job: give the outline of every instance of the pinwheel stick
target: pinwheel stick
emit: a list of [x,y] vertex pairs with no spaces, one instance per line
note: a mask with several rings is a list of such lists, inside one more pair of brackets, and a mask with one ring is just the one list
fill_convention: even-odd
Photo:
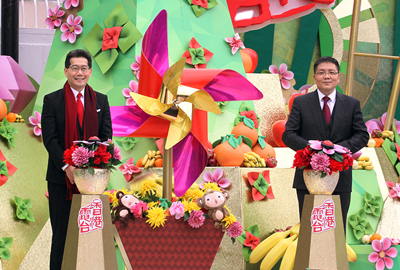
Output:
[[173,153],[172,148],[168,149],[165,148],[166,139],[165,141],[164,139],[163,161],[163,198],[167,198],[170,202],[172,199],[172,171],[173,173],[172,166],[172,155]]

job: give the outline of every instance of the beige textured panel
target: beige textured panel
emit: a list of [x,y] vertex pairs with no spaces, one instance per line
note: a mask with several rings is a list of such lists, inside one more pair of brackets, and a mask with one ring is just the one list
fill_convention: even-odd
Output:
[[[368,100],[370,95],[371,95],[372,91],[371,89],[357,81],[353,81],[353,92],[352,96],[354,97],[360,101],[361,109],[363,108]],[[341,91],[345,92],[346,74],[340,73],[340,81],[338,85],[343,90]]]
[[[52,233],[50,221],[49,218],[41,231],[31,247],[27,254],[24,258],[18,270],[46,269],[50,268],[49,267],[50,261],[50,256]],[[0,269],[1,270],[1,266]]]
[[[358,41],[362,42],[375,43],[380,43],[380,39],[378,25],[377,20],[374,18],[367,20],[359,23],[358,37]],[[343,37],[343,39],[348,40],[350,39],[350,33],[351,27],[347,27],[347,28],[342,29]]]
[[397,183],[399,177],[396,170],[393,165],[392,165],[383,148],[381,147],[375,148],[376,150],[376,154],[379,160],[380,166],[382,170],[384,176],[384,180],[392,182]]
[[286,119],[286,110],[283,98],[282,91],[291,91],[289,90],[282,90],[279,79],[279,75],[273,74],[253,74],[247,73],[247,79],[260,90],[263,94],[263,98],[260,100],[255,100],[254,104],[256,112],[260,119],[260,124],[259,126],[261,135],[266,136],[266,141],[273,146],[277,146],[276,145],[273,139],[272,129],[272,125],[277,121]]
[[[353,8],[354,2],[353,0],[343,0],[343,1],[338,4],[338,5],[334,10],[335,13],[338,19],[343,18],[347,16],[352,15]],[[361,3],[361,7],[360,9],[361,11],[372,8],[371,7],[371,5],[368,0],[362,0]]]
[[393,238],[398,239],[400,238],[400,200],[388,197],[385,202],[382,211],[381,217],[376,232],[381,235],[385,237]]
[[331,31],[333,39],[333,52],[332,57],[334,58],[340,63],[342,59],[343,55],[343,36],[341,27],[335,14],[331,9],[325,9],[320,11],[322,12],[322,13],[326,19],[331,29]]

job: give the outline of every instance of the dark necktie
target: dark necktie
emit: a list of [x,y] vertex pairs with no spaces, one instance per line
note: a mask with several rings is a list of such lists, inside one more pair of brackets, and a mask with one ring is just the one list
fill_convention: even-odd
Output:
[[328,96],[327,96],[323,97],[324,104],[323,107],[323,114],[325,118],[328,125],[329,125],[331,116],[331,113],[329,107],[327,103],[330,99]]
[[82,127],[84,115],[84,109],[83,104],[81,100],[82,93],[78,93],[77,98],[77,107],[78,117],[80,124],[81,128]]

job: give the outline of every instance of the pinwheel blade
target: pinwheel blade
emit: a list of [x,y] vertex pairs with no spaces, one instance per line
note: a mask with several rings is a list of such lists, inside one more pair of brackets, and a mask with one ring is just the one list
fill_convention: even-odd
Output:
[[168,91],[172,94],[174,99],[175,99],[177,95],[178,87],[180,84],[181,79],[183,70],[185,63],[185,58],[182,58],[173,65],[164,73],[163,80],[164,85],[167,87]]
[[192,126],[192,122],[190,117],[180,108],[179,109],[178,116],[176,121],[172,122],[171,123],[169,129],[165,147],[167,149],[169,149],[175,145],[180,141],[187,136],[187,135],[191,130]]
[[196,109],[198,109],[218,114],[222,114],[218,106],[208,92],[207,92],[203,90],[198,90],[189,96],[185,101],[188,102],[192,103]]
[[142,95],[132,92],[130,93],[133,99],[141,109],[149,115],[158,116],[162,114],[175,104],[166,104],[162,103],[157,99],[156,99]]

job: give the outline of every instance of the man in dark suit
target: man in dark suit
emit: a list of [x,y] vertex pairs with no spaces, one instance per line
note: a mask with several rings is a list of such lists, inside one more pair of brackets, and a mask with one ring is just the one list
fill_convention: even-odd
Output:
[[[341,94],[336,89],[340,78],[339,69],[339,65],[336,59],[329,57],[322,57],[315,62],[314,69],[314,80],[318,90],[295,98],[293,104],[282,139],[285,145],[296,151],[305,148],[310,140],[317,140],[321,141],[328,140],[336,144],[346,147],[353,153],[358,151],[367,144],[369,137],[360,108],[360,102],[355,98]],[[333,195],[340,195],[344,227],[346,228],[347,213],[349,208],[352,188],[352,168],[340,173],[339,181]],[[296,169],[293,186],[297,190],[300,218],[303,208],[304,196],[309,193],[304,182],[302,169]]]
[[73,167],[65,164],[63,158],[64,151],[72,146],[74,140],[86,140],[92,136],[98,136],[103,142],[112,137],[112,130],[109,103],[106,95],[96,92],[87,84],[92,72],[91,68],[92,62],[90,54],[83,50],[75,50],[68,53],[65,62],[64,72],[67,79],[64,88],[51,93],[44,97],[42,116],[42,134],[44,143],[49,155],[46,179],[48,183],[50,219],[53,233],[50,260],[50,270],[61,269],[64,247],[68,224],[72,194],[79,193],[74,182]]

